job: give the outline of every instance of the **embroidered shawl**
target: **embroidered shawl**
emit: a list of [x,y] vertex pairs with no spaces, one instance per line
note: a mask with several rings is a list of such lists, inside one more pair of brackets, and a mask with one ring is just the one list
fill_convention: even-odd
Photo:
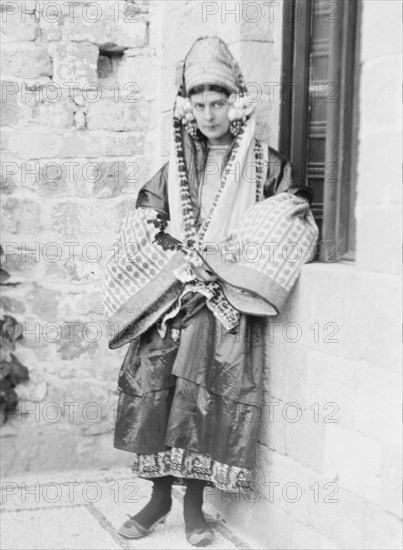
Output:
[[[193,151],[199,145],[180,119],[173,116],[173,135],[169,165],[168,186],[169,218],[164,214],[151,208],[139,208],[129,214],[122,224],[119,239],[119,255],[114,251],[108,260],[104,280],[105,309],[112,336],[109,347],[117,347],[135,338],[164,315],[163,321],[160,325],[161,337],[165,331],[165,321],[179,311],[182,297],[189,291],[200,292],[207,297],[206,305],[228,331],[239,324],[239,312],[228,300],[219,282],[202,282],[196,279],[192,266],[202,265],[201,256],[206,246],[223,242],[235,231],[248,209],[263,198],[264,169],[268,154],[268,148],[254,137],[255,127],[255,114],[250,114],[241,124],[222,177],[222,181],[208,215],[200,227],[196,230],[196,218],[191,196],[194,191],[189,184],[190,163],[185,163],[184,138],[194,140]],[[241,94],[247,93],[243,77],[235,60],[236,80]],[[184,71],[177,97],[184,97]]]

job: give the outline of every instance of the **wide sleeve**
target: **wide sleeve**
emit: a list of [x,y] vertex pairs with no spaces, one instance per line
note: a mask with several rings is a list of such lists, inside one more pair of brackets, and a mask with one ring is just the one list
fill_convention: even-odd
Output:
[[140,190],[137,199],[136,208],[153,208],[169,215],[169,208],[167,187],[169,162],[168,162],[161,167],[161,168]]
[[154,208],[137,208],[128,213],[122,222],[117,240],[106,263],[103,279],[103,293],[107,326],[113,336],[109,343],[110,348],[119,347],[136,337],[149,328],[178,298],[183,288],[183,284],[176,275],[177,268],[183,270],[186,264],[185,254],[181,242],[165,232],[167,221],[167,214]]
[[313,198],[313,193],[312,189],[302,183],[295,167],[293,167],[289,160],[274,149],[268,146],[268,166],[267,177],[263,189],[264,197],[268,198],[282,192],[287,192],[301,196],[307,200],[308,200],[311,205]]

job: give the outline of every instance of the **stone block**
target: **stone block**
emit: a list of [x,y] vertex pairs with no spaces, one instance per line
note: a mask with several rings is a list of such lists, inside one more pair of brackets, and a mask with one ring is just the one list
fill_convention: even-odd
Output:
[[146,102],[137,102],[129,103],[122,101],[115,101],[113,97],[104,97],[101,100],[91,104],[88,109],[87,120],[87,126],[89,130],[103,130],[124,132],[143,131],[147,130],[149,122],[150,112],[150,105]]
[[71,86],[85,87],[89,95],[97,97],[96,93],[90,95],[90,84],[98,84],[97,69],[97,64],[99,52],[98,48],[92,44],[84,43],[69,42],[57,44],[54,50],[54,56],[53,60],[54,66],[54,74],[53,79],[56,84],[61,87],[65,87],[69,82]]
[[28,124],[33,124],[61,130],[73,127],[73,112],[74,104],[65,97],[57,90],[50,85],[34,90],[29,90],[25,87],[25,83],[20,84],[9,82],[2,82],[2,118],[1,125],[16,128],[26,128]]
[[[4,150],[1,151],[2,158],[1,160],[0,185],[1,193],[5,195],[11,194],[15,191],[16,187],[15,175],[17,174],[19,169],[19,165],[16,161],[15,156]],[[3,133],[4,129],[1,129],[2,133]]]
[[[44,375],[49,382],[49,392],[48,401],[55,401],[61,403],[69,399],[66,395],[66,387],[70,380],[74,381],[86,379],[93,379],[95,384],[99,377],[94,371],[95,351],[98,346],[97,343],[85,343],[81,333],[85,325],[76,321],[69,319],[59,325],[66,330],[58,334],[58,338],[54,343],[55,355],[58,359],[53,364],[46,363]],[[73,336],[74,334],[74,341],[70,341]]]
[[[26,295],[27,304],[34,313],[44,322],[58,322],[58,304],[62,295],[61,291],[56,291],[43,285],[33,281],[31,289]],[[50,326],[49,328],[49,334],[50,332]]]
[[[50,159],[46,161],[41,160],[41,169],[42,173],[46,172],[46,164],[60,165],[60,170],[56,169],[57,173],[70,165],[66,160],[63,167],[64,159],[74,159],[78,157],[95,158],[102,156],[102,144],[93,138],[89,132],[71,132],[57,133],[49,129],[32,126],[24,132],[20,132],[15,130],[8,130],[4,131],[4,146],[7,151],[14,154],[17,158],[30,159]],[[75,177],[74,161],[77,166],[79,163],[72,160],[70,163],[72,176]],[[49,167],[49,179],[53,179],[54,170]],[[46,180],[46,173],[42,175]],[[23,173],[22,167],[20,172]]]
[[[278,126],[278,104],[275,103],[265,95],[257,101],[256,116],[256,137],[269,144],[274,147],[277,147],[278,137],[278,132],[276,129]],[[254,96],[257,89],[252,85],[249,89],[249,93],[252,101],[259,99],[259,95]]]
[[363,548],[363,533],[364,513],[366,502],[361,498],[341,488],[336,493],[329,487],[325,493],[328,499],[320,498],[318,502],[310,502],[310,526],[341,548],[345,549],[360,550]]
[[66,129],[70,129],[74,126],[73,118],[74,104],[65,97],[60,96],[59,100],[53,103],[45,100],[38,102],[31,101],[31,115],[30,122],[60,131]]
[[306,550],[340,550],[341,547],[336,544],[334,540],[330,539],[311,527],[298,522],[297,522],[294,527],[293,539],[291,548],[297,550],[303,549]]
[[8,271],[12,277],[19,280],[22,278],[29,278],[33,279],[38,270],[40,258],[39,254],[32,253],[26,248],[25,243],[16,242],[8,245],[3,244],[4,259],[2,261],[4,269]]
[[365,62],[361,65],[360,81],[360,121],[359,138],[361,142],[369,131],[374,129],[387,128],[399,128],[399,122],[401,110],[398,91],[396,87],[400,78],[394,69],[401,61],[401,55],[392,55],[394,56],[381,57]]
[[175,81],[175,65],[169,65],[171,66],[166,66],[161,69],[161,87],[163,88],[163,92],[160,97],[161,107],[161,112],[169,111],[173,111],[174,104],[176,95],[178,90],[178,86]]
[[98,317],[104,320],[104,312],[103,301],[102,288],[95,289],[96,290],[83,294],[81,298],[80,309],[80,316],[93,316]]
[[[270,395],[284,402],[295,402],[301,405],[303,402],[304,388],[306,381],[306,350],[297,344],[290,344],[276,341],[272,345],[271,353],[268,362],[270,366],[269,373],[269,382],[266,388]],[[283,327],[277,327],[279,330]]]
[[401,434],[401,420],[400,415],[402,396],[401,384],[402,380],[400,374],[385,371],[384,369],[377,369],[364,366],[357,372],[357,384],[355,408],[356,425],[356,429],[370,437],[382,442],[386,445],[393,445],[399,438]]
[[85,201],[85,203],[70,200],[60,202],[52,208],[51,216],[52,220],[51,225],[51,229],[57,233],[64,242],[94,243],[98,244],[101,249],[105,246],[109,246],[115,241],[116,237],[115,232],[120,219],[118,207],[107,201]]
[[43,401],[46,397],[48,390],[48,385],[46,381],[32,368],[30,371],[30,381],[20,384],[16,387],[16,391],[19,400],[34,402],[38,403]]
[[30,14],[35,13],[36,9],[38,5],[38,0],[26,0],[23,6],[19,6],[17,2],[11,2],[8,0],[0,0],[0,11],[4,14],[3,17],[13,17],[14,13],[18,13],[22,21],[24,20],[24,14]]
[[401,304],[396,297],[400,295],[400,277],[377,273],[364,272],[361,281],[361,286],[357,286],[356,302],[360,302],[360,316],[358,328],[364,332],[366,343],[363,356],[372,366],[396,372],[401,372],[400,326],[395,320],[401,317]]
[[[32,365],[39,374],[47,381],[45,377],[45,373],[48,369],[51,371],[57,360],[55,346],[51,346],[47,340],[46,325],[47,321],[43,322],[39,320],[37,314],[31,310],[32,302],[26,301],[27,311],[24,315],[23,324],[23,344],[19,351],[22,361],[29,367]],[[32,291],[32,285],[28,286],[27,295]],[[50,392],[53,385],[49,383],[48,387]]]
[[318,422],[312,410],[306,410],[301,413],[301,417],[297,416],[297,410],[292,408],[289,417],[298,419],[296,422],[287,420],[285,426],[286,448],[286,454],[303,465],[315,471],[319,472],[323,472],[324,437],[326,425],[321,417]]
[[[120,85],[120,94],[124,102],[130,102],[140,98],[151,99],[155,99],[160,87],[156,85],[156,79],[160,78],[160,73],[159,58],[154,55],[137,53],[137,55],[131,55],[130,50],[123,54],[122,58],[119,62],[117,68],[116,80]],[[165,94],[165,82],[163,82],[163,89]]]
[[[381,162],[381,159],[390,156],[391,158],[400,153],[400,133],[398,129],[385,128],[381,127],[365,132],[365,139],[361,141],[357,172],[358,174],[356,203],[359,209],[364,206],[387,205],[394,205],[401,204],[402,200],[402,190],[400,186],[396,185],[396,181],[400,178],[399,167],[392,163],[387,163]],[[370,247],[365,243],[361,243],[365,251]],[[365,225],[365,219],[362,219],[363,229]],[[374,159],[379,159],[379,162],[374,162]]]
[[401,209],[397,206],[380,206],[368,207],[358,206],[356,209],[357,233],[357,250],[356,261],[359,268],[375,272],[379,272],[396,274],[400,274],[401,254],[400,248],[396,243],[396,237],[401,234]]
[[[174,64],[183,59],[194,42],[199,36],[216,35],[221,33],[217,31],[225,28],[221,25],[217,26],[216,18],[203,18],[203,3],[195,2],[174,2],[169,4],[169,8],[165,10],[164,17],[164,23],[162,31],[162,43],[164,46],[164,64],[169,65]],[[180,40],[173,40],[172,37],[180,37]]]
[[[277,28],[282,28],[282,7],[280,2],[249,2],[229,1],[224,3],[217,3],[207,2],[201,5],[198,12],[196,12],[201,24],[208,30],[214,31],[218,34],[229,44],[241,39],[244,40],[253,40],[262,43],[275,40]],[[203,34],[210,34],[206,32]]]
[[365,511],[365,518],[363,528],[363,549],[367,550],[397,550],[401,548],[402,544],[402,523],[401,519],[378,508],[368,505]]
[[[243,500],[237,501],[228,507],[228,513],[226,517],[234,533],[242,536],[242,533],[248,532],[248,539],[254,548],[263,548],[269,550],[291,548],[293,534],[293,530],[295,522],[294,518],[283,510],[279,508],[274,504],[270,504],[264,499],[259,499],[253,503]],[[255,525],[252,531],[250,528],[251,525]]]
[[[7,14],[3,13],[3,17],[1,27],[1,39],[2,43],[15,42],[27,42],[35,40],[39,35],[39,26],[33,13],[27,13],[23,14],[19,10]],[[13,7],[17,7],[15,2]]]
[[284,402],[281,402],[277,399],[270,399],[269,395],[266,395],[261,409],[262,411],[262,422],[259,439],[264,445],[277,452],[284,455],[286,454],[286,426],[287,422],[282,413],[282,409],[284,406]]
[[243,40],[247,40],[275,42],[276,38],[280,38],[283,21],[283,7],[280,2],[254,3],[245,2],[242,11],[243,21],[241,31],[241,36]]
[[35,235],[42,229],[41,216],[41,206],[35,201],[27,199],[20,199],[11,197],[4,201],[3,200],[2,211],[2,223],[5,231],[13,235],[21,233]]
[[69,285],[74,285],[86,283],[96,284],[101,279],[101,271],[98,262],[93,262],[92,259],[97,258],[98,254],[102,254],[102,250],[100,250],[95,247],[87,247],[86,251],[91,261],[85,258],[75,258],[68,259],[67,257],[63,258],[56,262],[48,263],[45,271],[47,280],[53,282],[60,284],[63,281],[69,281]]
[[300,275],[293,290],[291,295],[287,301],[281,314],[281,317],[285,323],[293,322],[298,323],[298,325],[305,328],[304,333],[307,329],[306,320],[311,318],[312,293],[315,292],[314,274],[304,266],[301,271]]
[[[261,91],[261,94],[269,94],[269,90],[275,89],[280,80],[280,60],[277,56],[276,49],[272,43],[246,40],[242,40],[231,45],[231,49],[240,66],[242,72],[247,86],[254,90],[255,87]],[[256,63],[256,59],[266,59],[268,63]]]
[[142,155],[144,151],[144,134],[141,132],[124,133],[116,132],[97,132],[93,131],[91,134],[94,138],[102,144],[102,155],[109,157],[119,156],[122,157],[126,156],[131,157],[135,155]]
[[[80,447],[80,439],[78,430],[73,428],[67,423],[56,422],[47,425],[36,430],[32,430],[32,434],[25,438],[25,444],[29,450],[25,455],[21,454],[15,467],[17,471],[22,469],[26,470],[28,463],[32,464],[32,471],[47,470],[59,470],[73,468],[83,462],[83,453]],[[70,453],[66,453],[66,448],[71,446],[75,448],[74,456]],[[52,453],[49,452],[48,442],[52,441]],[[24,434],[27,435],[28,430],[24,429]]]
[[383,454],[381,488],[379,498],[379,503],[380,507],[393,514],[401,518],[402,514],[401,491],[400,481],[402,476],[402,453],[401,448],[397,445],[389,445],[384,447]]
[[[348,293],[348,287],[350,283],[350,273],[352,277],[356,273],[351,267],[340,264],[332,264],[313,263],[304,265],[303,269],[308,277],[304,281],[311,293],[311,306],[305,317],[301,339],[298,343],[327,354],[342,355],[345,351],[346,340],[348,335],[345,330],[345,317],[350,315],[351,307],[343,297]],[[357,355],[361,357],[360,340],[356,341]]]
[[62,36],[61,32],[60,23],[57,19],[55,21],[47,19],[41,18],[39,23],[40,31],[40,37],[42,42],[49,42],[60,41]]
[[22,189],[28,189],[35,192],[40,196],[51,197],[56,197],[71,196],[72,190],[73,166],[67,166],[68,161],[58,160],[48,160],[37,161],[21,161],[19,164],[19,169],[13,180],[18,187]]
[[[95,463],[97,468],[113,468],[117,465],[123,466],[129,469],[131,468],[131,464],[130,457],[126,456],[126,453],[123,453],[119,450],[114,448],[111,444],[111,438],[114,436],[110,433],[105,434],[101,434],[94,438],[92,437]],[[84,463],[82,467],[85,467]]]
[[327,343],[320,351],[346,358],[352,361],[361,361],[365,359],[365,351],[368,345],[366,328],[363,319],[365,319],[365,310],[368,300],[363,300],[363,294],[366,288],[366,278],[367,272],[357,271],[354,263],[352,262],[347,266],[340,264],[337,267],[333,264],[333,271],[337,272],[339,277],[344,278],[344,291],[341,301],[342,314],[341,321],[335,324],[329,324],[326,331],[323,323],[321,327],[322,334],[321,339],[338,340],[338,344]]
[[378,442],[368,438],[358,432],[354,432],[336,424],[326,424],[324,455],[324,473],[337,481],[344,488],[365,499],[373,502],[377,501],[380,485],[380,477],[382,465],[382,445]]
[[10,43],[3,45],[1,58],[3,66],[3,74],[8,76],[17,77],[23,79],[35,79],[43,77],[50,77],[53,71],[51,59],[45,47],[41,45],[28,43]]
[[136,208],[135,207],[136,203],[136,199],[134,198],[129,198],[129,197],[124,200],[120,201],[116,206],[117,216],[117,220],[119,220],[119,224],[123,217],[125,216],[131,211]]
[[137,175],[139,168],[138,163],[135,157],[125,160],[99,161],[91,163],[87,163],[85,170],[82,170],[82,176],[74,182],[75,191],[75,195],[79,197],[85,197],[108,198],[117,196],[125,192],[133,191],[139,182]]
[[385,2],[377,1],[365,2],[362,14],[362,33],[360,49],[361,59],[365,61],[387,56],[393,54],[399,54],[401,50],[398,45],[398,38],[400,35],[400,18],[401,16],[398,4],[392,1]]
[[73,41],[85,41],[90,42],[107,51],[122,51],[128,48],[141,48],[147,45],[147,27],[148,17],[134,4],[123,2],[107,1],[87,3],[80,6],[71,6],[65,15],[63,29],[63,37]]
[[162,113],[161,118],[161,148],[160,153],[161,157],[165,157],[165,156],[169,158],[172,139],[172,110]]
[[[70,376],[65,380],[64,393],[66,402],[74,402],[78,403],[76,413],[74,416],[74,424],[79,424],[86,427],[97,424],[103,419],[112,417],[110,408],[111,402],[109,393],[104,382],[93,377],[93,383],[91,388],[81,382],[84,376],[80,375],[77,378]],[[82,324],[77,331],[77,345],[83,340],[81,330]],[[86,345],[85,340],[82,345]],[[93,407],[92,403],[96,404]]]
[[260,466],[259,471],[260,484],[265,498],[269,503],[289,514],[296,520],[301,521],[305,523],[309,521],[309,509],[308,504],[310,497],[309,485],[314,477],[317,481],[321,478],[320,474],[314,474],[306,469],[300,464],[290,457],[271,451],[268,457],[264,455],[259,457],[258,465]]
[[354,428],[355,418],[355,398],[357,387],[357,372],[362,363],[327,354],[314,350],[309,350],[306,361],[307,369],[307,375],[304,394],[304,401],[303,406],[310,408],[312,415],[317,413],[313,404],[318,403],[319,422],[324,423],[339,423],[350,428]]
[[36,129],[30,132],[19,132],[13,129],[4,131],[4,148],[18,158],[33,159],[40,158],[44,156],[50,157],[57,156],[60,151],[60,140],[62,139],[60,135],[56,135],[46,130],[40,129]]

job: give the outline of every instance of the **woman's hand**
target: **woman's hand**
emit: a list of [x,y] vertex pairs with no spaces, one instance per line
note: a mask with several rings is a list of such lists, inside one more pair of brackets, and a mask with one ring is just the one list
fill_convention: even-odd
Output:
[[218,277],[209,270],[208,266],[204,263],[203,266],[192,266],[192,271],[196,274],[196,278],[204,282],[210,282],[217,281]]
[[210,266],[206,262],[200,253],[193,250],[187,250],[188,255],[187,259],[188,263],[188,268],[190,268],[192,274],[196,276],[196,279],[202,282],[210,282],[217,281],[218,277],[212,272]]

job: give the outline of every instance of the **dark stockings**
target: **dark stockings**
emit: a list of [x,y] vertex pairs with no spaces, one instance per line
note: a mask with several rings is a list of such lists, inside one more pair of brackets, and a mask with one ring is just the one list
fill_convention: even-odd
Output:
[[148,503],[139,513],[131,518],[135,520],[142,526],[147,529],[148,529],[160,518],[165,515],[170,511],[172,503],[171,493],[173,477],[171,475],[158,478],[152,478],[153,486],[151,499]]
[[198,480],[187,479],[187,487],[184,499],[184,514],[185,528],[187,532],[199,529],[202,530],[208,529],[208,525],[205,519],[202,511],[203,495],[203,491],[205,483],[204,481]]

